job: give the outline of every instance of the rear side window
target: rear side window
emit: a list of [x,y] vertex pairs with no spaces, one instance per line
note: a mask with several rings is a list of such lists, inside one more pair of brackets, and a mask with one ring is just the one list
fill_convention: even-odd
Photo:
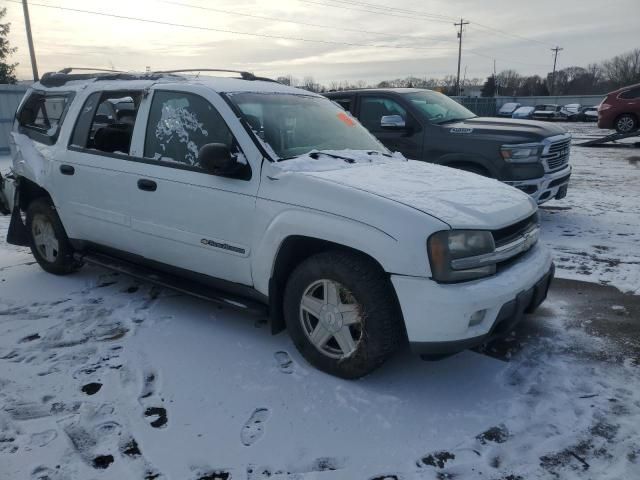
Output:
[[635,99],[640,98],[640,87],[638,88],[630,89],[630,90],[623,92],[619,95],[619,98],[626,99]]
[[57,94],[48,94],[40,92],[33,92],[25,102],[18,114],[18,121],[20,128],[20,132],[26,134],[34,140],[51,145],[56,142],[64,117],[67,111],[73,95],[69,93]]
[[129,154],[135,121],[142,96],[141,91],[112,91],[108,92],[96,92],[90,95],[85,102],[78,118],[71,140],[71,146],[111,153]]
[[207,143],[221,143],[227,145],[232,152],[236,150],[232,133],[217,110],[206,100],[198,95],[182,92],[156,91],[152,99],[145,140],[144,157],[170,163],[174,162],[198,168],[198,150]]

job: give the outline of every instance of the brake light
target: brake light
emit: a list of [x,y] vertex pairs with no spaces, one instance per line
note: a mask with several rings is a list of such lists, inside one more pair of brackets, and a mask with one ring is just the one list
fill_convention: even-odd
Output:
[[603,103],[599,106],[598,111],[603,111],[608,109],[612,107],[612,105],[605,103]]

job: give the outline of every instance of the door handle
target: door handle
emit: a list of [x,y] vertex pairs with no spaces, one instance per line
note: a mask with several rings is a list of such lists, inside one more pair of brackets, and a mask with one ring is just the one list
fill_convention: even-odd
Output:
[[139,179],[137,183],[139,189],[145,191],[149,191],[151,192],[156,190],[157,188],[157,183],[151,180],[145,179]]
[[74,175],[75,171],[75,169],[73,166],[62,164],[59,168],[61,173],[64,175]]

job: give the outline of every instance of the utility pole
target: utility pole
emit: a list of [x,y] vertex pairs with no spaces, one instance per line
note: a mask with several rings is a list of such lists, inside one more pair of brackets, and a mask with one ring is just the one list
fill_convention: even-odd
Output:
[[499,96],[498,85],[496,74],[496,61],[494,58],[493,63],[493,70],[494,90],[494,97]]
[[22,0],[23,9],[25,20],[25,25],[27,36],[28,44],[30,55],[33,74],[34,81],[39,81],[39,77],[37,65],[36,60],[35,51],[32,37],[30,21],[27,0]]
[[563,48],[556,46],[557,47],[551,49],[554,53],[554,63],[552,76],[551,83],[551,89],[550,94],[552,95],[554,94],[555,86],[555,79],[556,67],[558,52],[563,50]]
[[459,26],[460,28],[458,33],[459,45],[458,66],[457,71],[457,75],[456,88],[457,94],[459,97],[461,92],[460,87],[460,80],[461,58],[462,37],[463,33],[463,26],[469,24],[469,22],[465,22],[461,17],[460,23],[454,23],[454,26]]

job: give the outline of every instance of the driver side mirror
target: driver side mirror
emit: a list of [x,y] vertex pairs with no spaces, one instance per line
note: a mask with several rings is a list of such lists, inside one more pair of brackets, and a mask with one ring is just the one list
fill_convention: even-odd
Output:
[[237,156],[232,154],[228,146],[221,143],[210,143],[202,146],[198,153],[198,162],[201,168],[210,174],[227,177],[238,177],[248,165],[239,162]]
[[406,128],[405,119],[400,115],[387,115],[381,117],[380,126],[384,129],[402,129]]

